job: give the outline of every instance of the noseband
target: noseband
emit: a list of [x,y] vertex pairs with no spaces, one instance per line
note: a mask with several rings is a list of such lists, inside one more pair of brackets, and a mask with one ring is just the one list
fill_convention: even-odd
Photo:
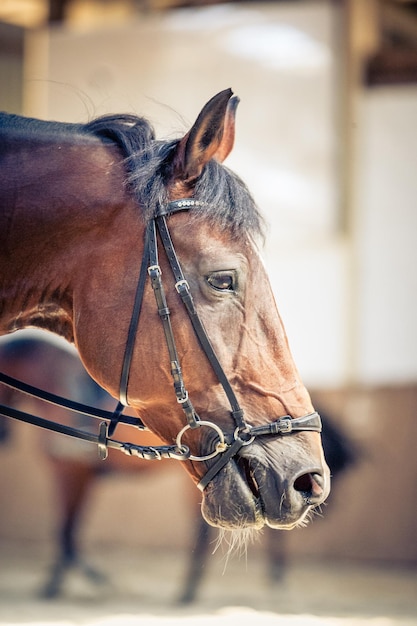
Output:
[[[205,203],[191,198],[172,201],[162,207],[146,226],[144,249],[122,366],[118,407],[113,413],[86,406],[37,389],[1,373],[0,382],[35,397],[71,410],[104,420],[100,425],[99,434],[96,435],[34,416],[0,404],[0,414],[34,424],[38,426],[97,444],[101,458],[106,459],[109,447],[147,460],[170,458],[203,462],[216,459],[197,485],[202,491],[217,474],[242,448],[252,443],[257,437],[286,435],[294,432],[307,431],[322,432],[321,419],[317,412],[295,419],[287,415],[273,422],[254,427],[247,423],[232,387],[218,359],[194,304],[193,298],[176,254],[166,221],[167,216]],[[128,404],[128,392],[129,376],[146,283],[149,275],[159,314],[163,327],[169,354],[174,389],[177,401],[185,414],[186,424],[177,435],[175,445],[157,446],[141,446],[112,439],[117,424],[121,422],[136,426],[142,430],[147,429],[142,420],[123,415],[123,410]],[[200,419],[191,402],[184,381],[170,319],[170,311],[167,304],[159,262],[157,233],[161,240],[175,280],[175,287],[184,305],[199,343],[225,393],[230,405],[230,415],[234,426],[233,433],[225,434],[217,424]],[[217,436],[213,450],[202,456],[192,456],[189,449],[182,441],[184,434],[189,430],[203,427],[213,429]]]

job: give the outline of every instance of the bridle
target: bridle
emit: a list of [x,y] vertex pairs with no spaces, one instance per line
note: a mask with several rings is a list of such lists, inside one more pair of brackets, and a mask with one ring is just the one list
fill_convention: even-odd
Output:
[[[109,448],[118,449],[127,454],[149,460],[168,458],[203,462],[216,459],[197,485],[202,491],[222,468],[244,447],[250,445],[257,437],[286,435],[294,432],[307,431],[322,432],[321,419],[317,412],[294,419],[287,415],[267,424],[254,427],[248,424],[231,385],[218,359],[194,304],[193,298],[175,251],[166,220],[167,216],[205,204],[193,198],[172,201],[160,208],[146,225],[144,248],[122,366],[120,383],[119,402],[114,412],[109,412],[65,399],[33,387],[6,375],[0,373],[0,382],[45,401],[102,420],[97,435],[25,413],[11,407],[0,405],[0,414],[23,421],[60,433],[97,444],[100,458],[105,459]],[[175,445],[153,446],[143,446],[111,439],[119,422],[135,426],[142,430],[147,429],[141,419],[123,415],[123,411],[128,405],[128,388],[131,365],[145,288],[149,276],[164,332],[169,354],[174,389],[177,401],[185,415],[186,423],[177,435]],[[233,434],[226,434],[216,423],[200,419],[192,404],[185,385],[170,319],[170,315],[163,284],[158,252],[158,234],[164,248],[175,282],[175,287],[186,310],[199,343],[227,397],[234,426]],[[203,427],[211,428],[216,432],[217,440],[212,451],[202,456],[192,455],[188,446],[183,444],[182,439],[187,430]]]

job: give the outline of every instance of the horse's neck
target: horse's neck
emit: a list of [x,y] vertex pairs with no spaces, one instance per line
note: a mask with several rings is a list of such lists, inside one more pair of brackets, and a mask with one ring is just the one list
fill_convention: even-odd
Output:
[[124,191],[123,180],[124,176],[119,155],[114,148],[88,138],[81,143],[79,138],[52,136],[47,138],[13,141],[6,139],[0,150],[0,332],[6,332],[27,326],[36,326],[55,331],[69,339],[72,339],[72,284],[82,270],[82,260],[87,250],[96,245],[115,211],[122,203]]

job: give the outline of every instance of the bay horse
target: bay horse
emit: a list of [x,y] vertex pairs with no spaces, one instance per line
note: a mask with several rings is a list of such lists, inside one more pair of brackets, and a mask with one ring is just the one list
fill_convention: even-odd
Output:
[[[222,163],[233,148],[237,99],[229,88],[209,99],[189,131],[178,140],[158,141],[148,121],[134,116],[109,116],[84,124],[55,123],[6,114],[0,116],[0,335],[32,326],[49,330],[73,342],[88,372],[97,383],[137,413],[139,422],[165,442],[161,454],[184,461],[184,466],[203,494],[202,513],[209,524],[229,529],[262,528],[292,529],[307,520],[309,512],[325,500],[330,490],[330,474],[322,452],[320,419],[294,364],[257,243],[262,232],[262,219],[245,184]],[[120,417],[119,408],[107,429],[100,428],[99,449],[104,457],[109,444],[134,455],[135,448],[110,439]]]

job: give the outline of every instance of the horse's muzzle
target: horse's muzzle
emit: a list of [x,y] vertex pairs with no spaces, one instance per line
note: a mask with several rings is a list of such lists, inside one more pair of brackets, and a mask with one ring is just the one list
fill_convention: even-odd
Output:
[[283,469],[275,467],[261,461],[258,454],[252,455],[246,449],[243,454],[231,461],[212,481],[205,490],[202,511],[204,517],[209,524],[228,529],[254,528],[259,529],[266,525],[278,529],[292,529],[304,523],[310,511],[324,502],[330,492],[330,475],[327,465],[311,466],[299,463]]

